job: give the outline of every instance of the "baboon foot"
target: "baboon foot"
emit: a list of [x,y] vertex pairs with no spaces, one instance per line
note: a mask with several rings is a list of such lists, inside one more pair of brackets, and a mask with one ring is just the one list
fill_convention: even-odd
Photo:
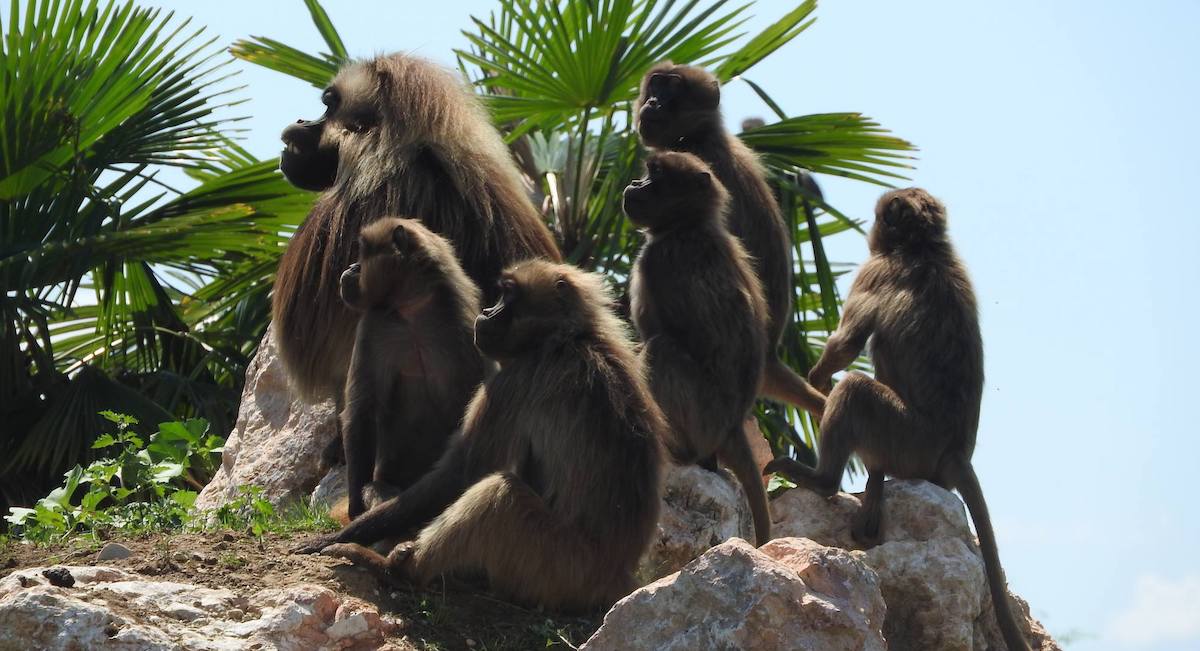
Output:
[[836,482],[830,483],[818,476],[815,470],[789,457],[779,457],[768,463],[763,469],[763,474],[779,473],[800,486],[813,491],[824,497],[831,497],[838,492],[838,486]]
[[873,548],[882,542],[881,510],[860,508],[853,518],[851,532],[852,539],[865,549]]

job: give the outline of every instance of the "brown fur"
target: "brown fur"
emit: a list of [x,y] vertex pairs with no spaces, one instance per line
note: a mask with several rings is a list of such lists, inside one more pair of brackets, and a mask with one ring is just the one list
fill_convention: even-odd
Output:
[[853,526],[854,537],[868,546],[880,541],[883,482],[885,475],[931,481],[945,488],[959,490],[970,511],[978,533],[998,621],[1009,649],[1028,649],[1011,610],[990,517],[971,460],[975,445],[984,380],[983,351],[974,293],[970,281],[947,236],[944,206],[922,189],[891,191],[880,199],[869,241],[871,255],[854,281],[843,312],[842,321],[809,377],[816,387],[827,387],[833,373],[847,367],[861,352],[870,338],[876,378],[853,372],[833,388],[821,425],[818,466],[814,469],[784,457],[769,464],[765,472],[781,471],[799,484],[830,496],[836,492],[849,456],[856,451],[869,472],[865,498]]
[[714,471],[718,460],[734,472],[747,494],[753,512],[757,542],[760,546],[770,539],[770,514],[765,489],[742,426],[754,403],[767,354],[766,323],[768,316],[761,288],[745,249],[724,227],[723,214],[729,195],[704,163],[694,155],[660,151],[647,159],[647,176],[625,189],[624,208],[630,220],[647,231],[647,242],[638,257],[631,276],[631,312],[644,344],[642,355],[649,369],[651,389],[671,424],[667,447],[679,463],[697,463]]
[[556,244],[525,193],[516,165],[477,97],[453,73],[423,59],[397,54],[351,64],[339,73],[324,96],[330,107],[320,120],[292,125],[283,133],[286,146],[280,164],[288,178],[301,187],[324,190],[309,216],[294,235],[279,265],[273,300],[274,327],[282,357],[294,387],[310,401],[342,394],[358,317],[338,299],[338,275],[356,258],[354,249],[361,227],[385,215],[412,215],[452,242],[468,276],[483,290],[485,301],[495,295],[495,282],[504,266],[532,256],[560,260]]
[[409,486],[434,465],[461,419],[469,399],[483,378],[485,362],[473,344],[473,323],[480,309],[480,291],[461,269],[451,244],[414,219],[384,218],[363,227],[359,240],[360,260],[341,275],[341,296],[350,308],[360,313],[341,415],[347,470],[348,499],[346,516],[352,519],[365,511],[363,489],[372,479],[401,489]]
[[[484,353],[500,362],[500,370],[475,394],[464,419],[462,432],[433,470],[409,490],[363,515],[343,531],[305,546],[298,551],[328,551],[362,563],[393,580],[404,579],[423,584],[442,574],[484,574],[492,589],[521,603],[571,611],[607,607],[634,588],[633,570],[655,531],[660,500],[660,441],[667,425],[652,397],[625,328],[615,314],[601,277],[564,265],[531,260],[505,272],[501,300],[476,320],[476,341]],[[432,518],[411,543],[396,549],[388,561],[361,546],[387,537],[407,535]]]
[[739,139],[725,130],[720,111],[720,85],[715,77],[703,69],[664,62],[653,67],[644,77],[638,101],[638,128],[642,141],[647,147],[695,154],[709,166],[731,197],[726,220],[729,231],[739,239],[751,257],[753,268],[763,287],[769,318],[765,321],[768,355],[764,367],[761,394],[793,404],[819,416],[824,406],[824,397],[778,358],[777,350],[792,310],[792,265],[789,233],[780,209],[766,179],[766,172],[753,152]]

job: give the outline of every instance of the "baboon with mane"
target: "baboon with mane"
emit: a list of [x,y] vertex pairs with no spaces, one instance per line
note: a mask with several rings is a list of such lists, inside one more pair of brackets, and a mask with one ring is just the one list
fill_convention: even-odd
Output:
[[[339,275],[354,261],[360,228],[387,215],[411,215],[452,243],[466,273],[483,291],[485,304],[495,298],[496,279],[505,266],[527,258],[562,259],[553,238],[527,196],[517,166],[476,95],[450,71],[428,61],[399,53],[347,64],[323,92],[324,116],[312,121],[300,120],[284,129],[280,168],[288,180],[298,187],[322,192],[310,213],[293,236],[281,260],[274,287],[272,310],[274,336],[293,387],[309,402],[342,395],[358,317],[339,298]],[[326,459],[341,448],[335,442],[326,452]]]

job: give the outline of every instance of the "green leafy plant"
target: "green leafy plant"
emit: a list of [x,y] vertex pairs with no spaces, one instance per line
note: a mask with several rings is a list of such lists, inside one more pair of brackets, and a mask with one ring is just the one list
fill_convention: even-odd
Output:
[[[48,488],[44,481],[92,455],[89,444],[108,424],[96,412],[111,406],[146,424],[202,416],[220,433],[230,430],[245,367],[265,329],[269,313],[267,298],[275,265],[289,234],[307,213],[313,195],[290,187],[277,171],[277,161],[258,161],[230,139],[237,134],[227,110],[239,103],[228,66],[232,59],[198,28],[167,13],[109,0],[29,0],[12,3],[7,25],[0,23],[0,284],[0,466],[0,504],[26,502]],[[162,181],[161,170],[181,169],[199,185],[186,191]]]
[[208,424],[200,419],[162,423],[147,444],[133,429],[138,420],[131,416],[105,411],[100,415],[114,425],[115,431],[98,436],[92,447],[112,454],[84,466],[77,465],[65,474],[65,482],[31,508],[13,507],[6,519],[25,539],[48,540],[79,531],[98,532],[112,529],[130,531],[180,527],[187,521],[199,488],[209,479],[217,464],[225,440],[208,432]]

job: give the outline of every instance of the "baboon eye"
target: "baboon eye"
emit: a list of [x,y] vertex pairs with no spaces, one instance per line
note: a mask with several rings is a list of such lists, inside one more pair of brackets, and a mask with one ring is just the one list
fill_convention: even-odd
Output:
[[361,133],[366,131],[367,127],[363,124],[359,122],[350,122],[345,125],[347,130],[353,133]]

